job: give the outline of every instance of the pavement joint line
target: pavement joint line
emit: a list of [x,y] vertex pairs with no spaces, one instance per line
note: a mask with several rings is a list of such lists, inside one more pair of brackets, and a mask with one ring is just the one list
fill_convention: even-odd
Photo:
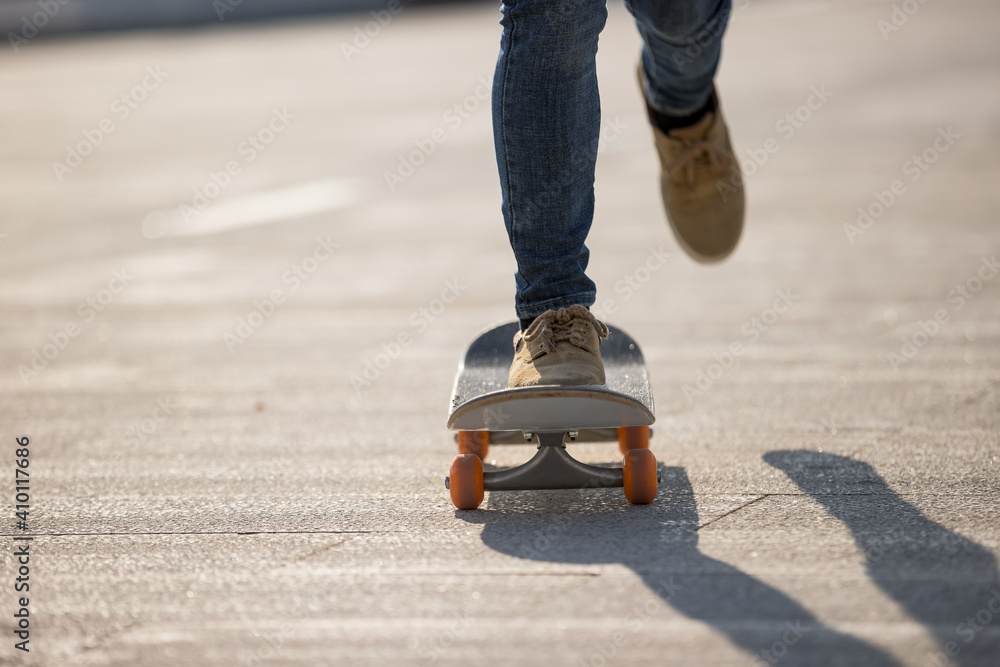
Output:
[[[698,526],[696,531],[699,531],[703,528],[715,522],[756,503],[761,500],[777,494],[764,494],[732,510],[712,519],[705,523]],[[791,496],[796,494],[787,494]]]
[[[595,578],[604,577],[604,573],[596,572],[518,572],[514,571],[506,572],[484,572],[480,571],[440,573],[436,572],[414,571],[407,570],[392,572],[384,571],[378,571],[378,576],[393,577],[413,577],[417,576],[436,577],[456,577],[460,578],[479,577],[511,577],[515,578],[526,577],[580,577]],[[538,608],[532,610],[537,613]]]
[[[256,535],[260,534],[273,535],[294,535],[379,534],[402,533],[408,531],[394,530],[380,530],[330,531],[268,531],[215,531],[139,532],[100,532],[78,533],[32,533],[31,537],[64,536],[144,536],[167,535]],[[4,537],[11,537],[21,535],[17,533],[6,534],[0,533]]]
[[[989,493],[962,493],[940,492],[928,492],[924,491],[918,492],[903,492],[883,491],[881,492],[840,492],[810,493],[806,492],[796,493],[766,493],[765,496],[786,497],[818,497],[861,496],[897,496],[902,498],[915,497],[949,497],[965,499],[974,498],[994,498],[995,494]],[[752,493],[728,493],[720,494],[710,493],[704,494],[695,493],[695,497],[700,495],[709,497],[722,496],[756,495]],[[680,494],[661,493],[657,496],[684,495]]]

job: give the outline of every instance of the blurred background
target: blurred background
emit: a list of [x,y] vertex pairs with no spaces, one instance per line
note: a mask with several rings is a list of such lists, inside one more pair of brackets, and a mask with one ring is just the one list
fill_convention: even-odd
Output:
[[[139,2],[130,2],[123,0],[57,0],[51,3],[41,3],[36,0],[4,0],[0,5],[0,27],[6,32],[26,29],[25,21],[49,35],[62,32],[95,30],[99,31],[188,26],[217,23],[226,20],[234,21],[279,20],[283,18],[338,14],[373,9],[386,9],[387,3],[374,0],[222,0],[218,2],[195,0],[146,0]],[[449,0],[411,0],[407,2],[424,6],[443,3]],[[47,18],[35,16],[40,10]]]
[[[992,0],[737,0],[725,40],[717,86],[748,185],[748,220],[741,247],[721,266],[696,266],[676,246],[660,209],[657,160],[633,74],[640,41],[623,3],[612,1],[598,56],[603,122],[589,272],[598,284],[598,311],[640,341],[650,366],[657,408],[655,456],[690,482],[662,489],[663,504],[628,509],[606,492],[517,496],[482,511],[522,513],[490,543],[480,522],[456,517],[442,483],[455,446],[444,426],[454,370],[466,345],[488,324],[513,318],[513,261],[500,214],[488,92],[500,40],[498,3],[386,0],[0,1],[0,418],[5,443],[25,433],[34,441],[32,530],[39,536],[38,664],[253,664],[276,641],[289,664],[326,664],[332,650],[353,664],[467,663],[485,655],[580,665],[627,617],[637,600],[655,599],[656,618],[616,647],[618,660],[743,665],[802,615],[828,644],[802,645],[794,664],[826,664],[830,645],[850,664],[866,664],[853,636],[906,664],[924,664],[980,600],[945,586],[951,580],[994,586],[999,535],[993,516],[1000,421],[1000,291],[993,267],[1000,240],[1000,6]],[[872,511],[845,527],[763,457],[779,449],[823,451],[838,461],[862,461],[882,477]],[[919,545],[923,560],[892,556],[880,563],[914,598],[871,576],[857,534],[882,534],[884,516],[916,517],[903,542]],[[650,581],[693,573],[721,583],[703,590],[715,607],[678,608]],[[553,552],[519,549],[553,524],[567,527]],[[785,606],[754,607],[748,579],[780,592]],[[829,469],[831,495],[855,493],[849,473]],[[621,529],[615,541],[592,540],[593,516]],[[525,448],[496,448],[497,466],[525,460]],[[680,524],[695,525],[680,556],[671,546]],[[609,450],[581,444],[582,460],[609,461]],[[724,369],[719,357],[738,341],[747,353]],[[899,516],[877,503],[895,494],[909,503]],[[457,613],[476,621],[468,632],[450,635]],[[690,500],[686,523],[671,519],[678,498]],[[795,305],[779,316],[770,307],[787,293]]]

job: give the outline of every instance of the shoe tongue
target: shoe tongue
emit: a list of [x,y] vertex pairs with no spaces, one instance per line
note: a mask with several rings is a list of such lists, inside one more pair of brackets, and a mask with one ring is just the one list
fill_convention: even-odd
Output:
[[668,133],[671,138],[687,140],[702,139],[706,138],[711,127],[714,121],[714,112],[707,112],[699,121],[692,125],[680,128],[673,129]]

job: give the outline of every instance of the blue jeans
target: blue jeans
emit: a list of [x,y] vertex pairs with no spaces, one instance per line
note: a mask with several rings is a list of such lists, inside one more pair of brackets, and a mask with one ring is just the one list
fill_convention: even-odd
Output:
[[[601,121],[600,103],[595,61],[599,35],[607,19],[606,0],[503,0],[501,48],[492,89],[494,139],[502,192],[502,213],[517,263],[515,308],[518,318],[525,319],[574,304],[593,306],[597,287],[585,274],[590,253],[585,244],[594,213],[594,178]],[[721,40],[731,9],[731,0],[625,0],[643,40],[641,59],[647,82],[646,98],[655,111],[680,117],[701,108],[710,96],[721,50]]]

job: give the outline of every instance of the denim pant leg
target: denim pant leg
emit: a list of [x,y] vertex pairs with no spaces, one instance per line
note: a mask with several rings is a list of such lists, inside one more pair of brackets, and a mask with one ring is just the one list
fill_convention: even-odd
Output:
[[605,0],[503,0],[501,46],[492,91],[494,139],[502,193],[502,213],[517,264],[515,305],[518,318],[531,318],[545,311],[575,304],[591,306],[596,298],[596,285],[585,275],[589,254],[585,242],[594,213],[594,177],[600,127],[600,105],[596,68],[597,39],[607,17]]
[[721,54],[721,41],[731,12],[732,0],[626,0],[626,5],[634,17],[643,41],[642,62],[646,78],[646,98],[654,109],[664,114],[678,116],[696,111],[706,103],[712,91],[714,78]]

